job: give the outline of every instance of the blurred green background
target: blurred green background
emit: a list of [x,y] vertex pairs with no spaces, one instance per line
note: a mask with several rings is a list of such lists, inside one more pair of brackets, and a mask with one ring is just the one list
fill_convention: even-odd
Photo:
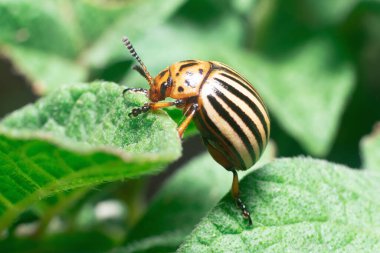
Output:
[[[223,62],[240,72],[256,87],[266,101],[272,120],[271,138],[275,144],[278,157],[302,155],[316,157],[358,168],[362,166],[359,148],[361,138],[369,134],[380,117],[380,1],[338,0],[333,1],[293,0],[286,1],[276,0],[139,0],[124,1],[78,0],[37,1],[17,0],[0,0],[0,117],[55,90],[64,84],[93,81],[98,79],[116,82],[129,87],[148,87],[144,80],[130,68],[135,63],[120,41],[123,36],[128,36],[153,76],[161,70],[176,61],[188,59],[215,60]],[[194,136],[184,141],[184,156],[163,175],[154,177],[146,192],[149,197],[153,194],[167,175],[193,156],[205,150],[198,136]],[[122,193],[123,186],[108,186]]]

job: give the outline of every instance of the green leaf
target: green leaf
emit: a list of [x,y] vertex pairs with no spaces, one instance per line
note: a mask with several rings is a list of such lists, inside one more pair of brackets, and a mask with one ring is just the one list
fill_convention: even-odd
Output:
[[77,82],[86,78],[86,69],[82,66],[76,64],[72,61],[56,55],[39,51],[33,49],[14,46],[11,47],[7,46],[2,48],[2,54],[9,59],[16,68],[19,73],[28,78],[29,84],[31,82],[34,93],[39,94],[44,94],[55,89],[61,85],[64,84]]
[[2,28],[0,35],[0,41],[11,46],[16,45],[52,54],[59,55],[65,58],[73,58],[78,53],[79,49],[82,45],[79,37],[68,18],[68,8],[70,4],[61,0],[53,2],[46,0],[40,0],[32,2],[25,0],[0,0],[0,21]]
[[232,198],[228,195],[205,217],[177,252],[336,252],[378,252],[380,248],[380,189],[378,185],[380,174],[367,171],[351,170],[347,167],[309,158],[295,158],[291,159],[280,159],[263,167],[247,175],[240,183],[242,197],[251,213],[254,225],[250,228],[234,204]]
[[172,252],[179,246],[183,239],[193,228],[212,206],[228,191],[232,181],[232,176],[212,159],[210,155],[206,153],[190,162],[180,169],[159,192],[150,206],[147,212],[130,232],[126,243],[127,247],[119,250],[121,252]]
[[230,3],[232,4],[232,5],[237,12],[242,14],[245,15],[249,15],[252,10],[254,5],[256,5],[257,0],[236,0]]
[[181,150],[181,145],[176,129],[176,124],[164,112],[148,113],[139,117],[133,118],[127,117],[131,109],[147,101],[145,96],[137,94],[126,94],[126,98],[122,98],[122,88],[116,84],[103,82],[95,82],[89,85],[83,84],[67,86],[38,101],[19,110],[6,117],[0,124],[0,208],[0,230],[10,224],[15,217],[27,207],[40,199],[55,193],[79,187],[99,184],[103,182],[135,177],[150,173],[156,172],[165,165],[179,157]]
[[83,187],[78,189],[72,190],[68,190],[58,193],[54,194],[53,196],[49,196],[45,199],[36,203],[36,205],[31,207],[30,210],[34,211],[38,216],[39,219],[36,228],[32,232],[34,237],[38,237],[44,234],[54,218],[66,211],[70,208],[81,199],[91,190],[89,187]]
[[[230,190],[232,179],[232,174],[216,163],[210,155],[206,153],[194,159],[180,169],[164,186],[157,195],[149,207],[147,212],[140,220],[130,232],[124,248],[119,248],[117,252],[173,252],[183,241],[186,236],[193,230],[195,226],[220,199],[224,194]],[[250,171],[274,159],[274,145],[271,143],[268,147],[259,161]],[[240,173],[241,178],[246,172]]]
[[63,84],[83,81],[90,76],[91,68],[103,68],[111,62],[111,58],[115,57],[117,61],[126,61],[127,53],[121,42],[122,36],[126,35],[135,36],[135,34],[142,34],[147,27],[151,28],[165,21],[185,0],[174,0],[168,1],[156,0],[133,1],[123,2],[117,1],[104,3],[100,1],[92,2],[85,0],[76,1],[72,0],[68,1],[63,0],[53,1],[41,0],[32,2],[24,0],[0,0],[0,21],[2,28],[0,34],[0,53],[11,60],[14,68],[27,78],[37,94],[46,94]]
[[[317,35],[326,34],[334,35],[340,37],[342,36],[342,28],[340,26],[354,9],[361,3],[376,2],[374,1],[346,0],[338,0],[334,1],[324,0],[317,1],[309,0],[305,0],[301,1],[297,0],[284,1],[278,0],[269,0],[267,1],[258,1],[251,16],[253,16],[249,33],[253,39],[248,43],[258,51],[267,55],[279,57],[285,55],[290,55],[298,48]],[[347,44],[347,40],[342,46],[344,48]]]
[[361,154],[363,162],[363,167],[369,169],[380,171],[380,124],[378,123],[374,128],[373,132],[369,135],[364,137],[361,141],[360,144]]
[[76,81],[84,80],[85,77],[83,67],[75,64],[73,60],[84,43],[68,18],[68,1],[52,1],[41,0],[33,2],[22,0],[0,0],[0,23],[3,25],[0,33],[0,51],[2,55],[10,59],[14,68],[21,74],[27,77],[28,81],[33,85],[34,91],[38,94],[44,93],[54,85]]
[[349,0],[350,1],[344,0],[329,1],[327,0],[317,1],[307,0],[306,6],[308,6],[308,10],[313,13],[308,19],[309,19],[312,24],[312,21],[314,25],[318,24],[320,26],[334,25],[343,21],[356,6],[361,2],[370,2],[372,1]]
[[95,43],[98,38],[102,36],[102,34],[112,27],[115,22],[116,22],[123,16],[130,11],[131,7],[133,7],[133,2],[129,1],[100,1],[74,0],[70,0],[70,7],[72,11],[76,18],[73,24],[80,33],[84,40],[86,45],[91,45]]
[[30,253],[45,253],[54,252],[58,253],[79,252],[88,252],[97,253],[106,252],[114,247],[114,243],[108,235],[95,231],[89,231],[83,232],[79,231],[75,231],[70,233],[61,233],[47,236],[40,240],[37,240],[33,238],[11,238],[4,241],[0,241],[0,247],[3,252],[10,252],[14,253],[18,252],[23,253],[27,252]]
[[[128,59],[132,59],[125,47],[122,45],[121,40],[123,36],[128,36],[133,41],[145,34],[151,32],[151,30],[161,24],[181,6],[186,0],[146,0],[137,2],[131,4],[131,7],[115,23],[108,27],[106,31],[100,36],[91,48],[84,53],[83,62],[87,65],[93,68],[97,68],[104,67],[104,65],[122,61]],[[143,32],[148,28],[149,28],[149,32]]]

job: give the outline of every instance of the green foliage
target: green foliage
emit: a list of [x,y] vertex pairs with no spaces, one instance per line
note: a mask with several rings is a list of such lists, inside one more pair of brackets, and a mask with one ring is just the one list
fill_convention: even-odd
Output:
[[[103,234],[99,232],[93,231],[88,232],[75,232],[55,235],[49,236],[45,238],[39,242],[32,238],[13,238],[7,241],[0,242],[1,249],[5,252],[18,252],[41,253],[58,252],[56,253],[73,252],[84,252],[101,253],[106,251],[113,246],[113,242],[110,238]],[[40,244],[44,245],[42,248]]]
[[[0,112],[7,113],[0,121],[0,250],[6,252],[151,252],[253,251],[278,252],[289,251],[312,252],[375,252],[379,251],[379,163],[379,130],[367,135],[380,117],[379,103],[380,57],[380,1],[246,0],[131,0],[127,1],[73,0],[0,0],[0,78]],[[146,113],[135,118],[127,117],[131,109],[148,101],[142,94],[122,94],[123,86],[148,88],[146,81],[130,67],[136,62],[121,43],[122,36],[129,37],[152,76],[174,62],[187,59],[215,60],[223,62],[235,69],[251,82],[263,97],[271,116],[271,142],[256,169],[240,173],[242,198],[246,201],[254,221],[252,228],[243,220],[229,194],[231,175],[212,160],[208,153],[191,160],[191,154],[201,152],[201,146],[191,146],[198,133],[194,124],[190,125],[185,134],[183,158],[171,165],[169,171],[180,168],[171,179],[147,176],[162,170],[180,156],[182,148],[175,126],[184,119],[183,111],[173,108]],[[299,155],[316,156],[332,162],[303,158],[283,159],[261,166],[274,158]],[[115,203],[105,210],[102,204]],[[361,168],[366,171],[356,171],[348,168]],[[346,167],[331,162],[344,163]]]
[[375,170],[379,171],[380,169],[380,124],[376,125],[374,131],[369,135],[363,138],[361,142],[361,154],[363,161],[363,167],[366,168]]
[[0,35],[0,41],[4,46],[1,51],[7,57],[12,60],[17,70],[28,77],[36,93],[44,94],[53,90],[61,84],[82,81],[88,76],[93,68],[104,68],[106,64],[110,64],[116,61],[126,60],[127,54],[125,49],[121,46],[121,39],[128,30],[128,36],[139,36],[143,28],[155,26],[164,21],[184,0],[176,0],[166,1],[165,8],[159,8],[163,1],[155,0],[133,1],[124,3],[116,1],[110,4],[108,2],[83,0],[55,1],[39,0],[38,4],[23,0],[10,1],[2,0],[0,4],[0,21],[2,28]]
[[380,190],[378,186],[380,174],[367,171],[353,171],[346,167],[322,161],[306,158],[296,158],[292,159],[280,159],[249,174],[241,182],[243,198],[252,212],[253,226],[249,227],[245,220],[241,218],[230,196],[226,196],[198,225],[177,252],[288,252],[357,252],[361,251],[370,252],[376,252],[380,250],[380,211],[379,198]]
[[181,150],[178,135],[175,129],[176,124],[163,113],[153,113],[145,115],[144,119],[131,119],[127,116],[130,109],[147,101],[143,95],[127,94],[125,98],[122,97],[122,88],[112,83],[96,82],[88,85],[77,85],[65,87],[49,95],[32,105],[27,106],[11,114],[1,122],[0,143],[1,164],[0,169],[1,180],[0,193],[0,229],[4,229],[21,212],[32,203],[55,193],[79,187],[95,185],[104,182],[136,177],[146,174],[156,172],[166,164],[178,158]]
[[[125,244],[126,248],[120,249],[120,252],[173,252],[180,245],[183,240],[192,230],[197,223],[219,200],[229,189],[232,178],[231,174],[215,162],[208,154],[205,154],[193,160],[183,168],[180,169],[177,174],[170,179],[156,196],[145,215],[140,221],[131,231],[130,236]],[[183,187],[190,185],[192,187]]]
[[[199,221],[220,199],[224,194],[230,190],[232,179],[232,174],[219,165],[207,154],[203,154],[190,162],[179,170],[165,185],[155,197],[144,216],[140,220],[131,230],[130,235],[125,243],[125,247],[118,249],[118,252],[171,252],[175,251],[184,239],[194,228]],[[274,150],[273,144],[269,144],[261,160],[250,171],[259,167],[273,160]],[[245,171],[240,173],[241,176],[249,172]],[[191,187],[184,187],[184,185],[191,185]]]

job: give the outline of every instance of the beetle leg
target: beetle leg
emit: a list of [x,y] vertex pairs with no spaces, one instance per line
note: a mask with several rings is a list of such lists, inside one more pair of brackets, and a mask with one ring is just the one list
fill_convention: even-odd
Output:
[[183,121],[177,129],[179,134],[180,138],[182,138],[184,132],[190,123],[193,118],[195,114],[198,109],[198,104],[192,104],[190,108],[187,113],[185,120]]
[[184,105],[185,103],[185,101],[181,99],[176,100],[171,102],[152,102],[148,103],[149,108],[153,110],[157,110],[158,109],[172,106],[176,106],[179,107]]
[[252,225],[252,220],[250,214],[251,213],[247,210],[246,206],[241,199],[239,195],[240,195],[239,190],[239,184],[238,175],[235,169],[232,170],[233,176],[233,181],[231,191],[232,195],[235,200],[236,204],[238,207],[242,212],[242,216],[246,219],[248,219],[249,226],[250,225]]
[[144,105],[140,107],[134,108],[132,110],[128,115],[130,117],[135,117],[142,113],[148,112],[149,110],[150,109],[148,104],[144,104]]
[[123,96],[124,96],[126,92],[141,93],[145,94],[146,95],[148,94],[148,90],[143,88],[125,88],[123,91]]
[[148,112],[150,110],[156,110],[162,108],[173,106],[180,106],[184,104],[184,101],[180,99],[172,102],[152,102],[144,104],[143,106],[132,109],[131,113],[128,114],[130,117],[133,116],[135,117],[142,113]]

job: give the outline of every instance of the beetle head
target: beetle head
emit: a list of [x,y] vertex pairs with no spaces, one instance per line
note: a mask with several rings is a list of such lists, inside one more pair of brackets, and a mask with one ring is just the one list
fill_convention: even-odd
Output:
[[149,93],[149,98],[152,102],[156,102],[162,100],[163,100],[170,95],[171,90],[173,82],[168,68],[167,68],[162,71],[155,77],[148,93]]

